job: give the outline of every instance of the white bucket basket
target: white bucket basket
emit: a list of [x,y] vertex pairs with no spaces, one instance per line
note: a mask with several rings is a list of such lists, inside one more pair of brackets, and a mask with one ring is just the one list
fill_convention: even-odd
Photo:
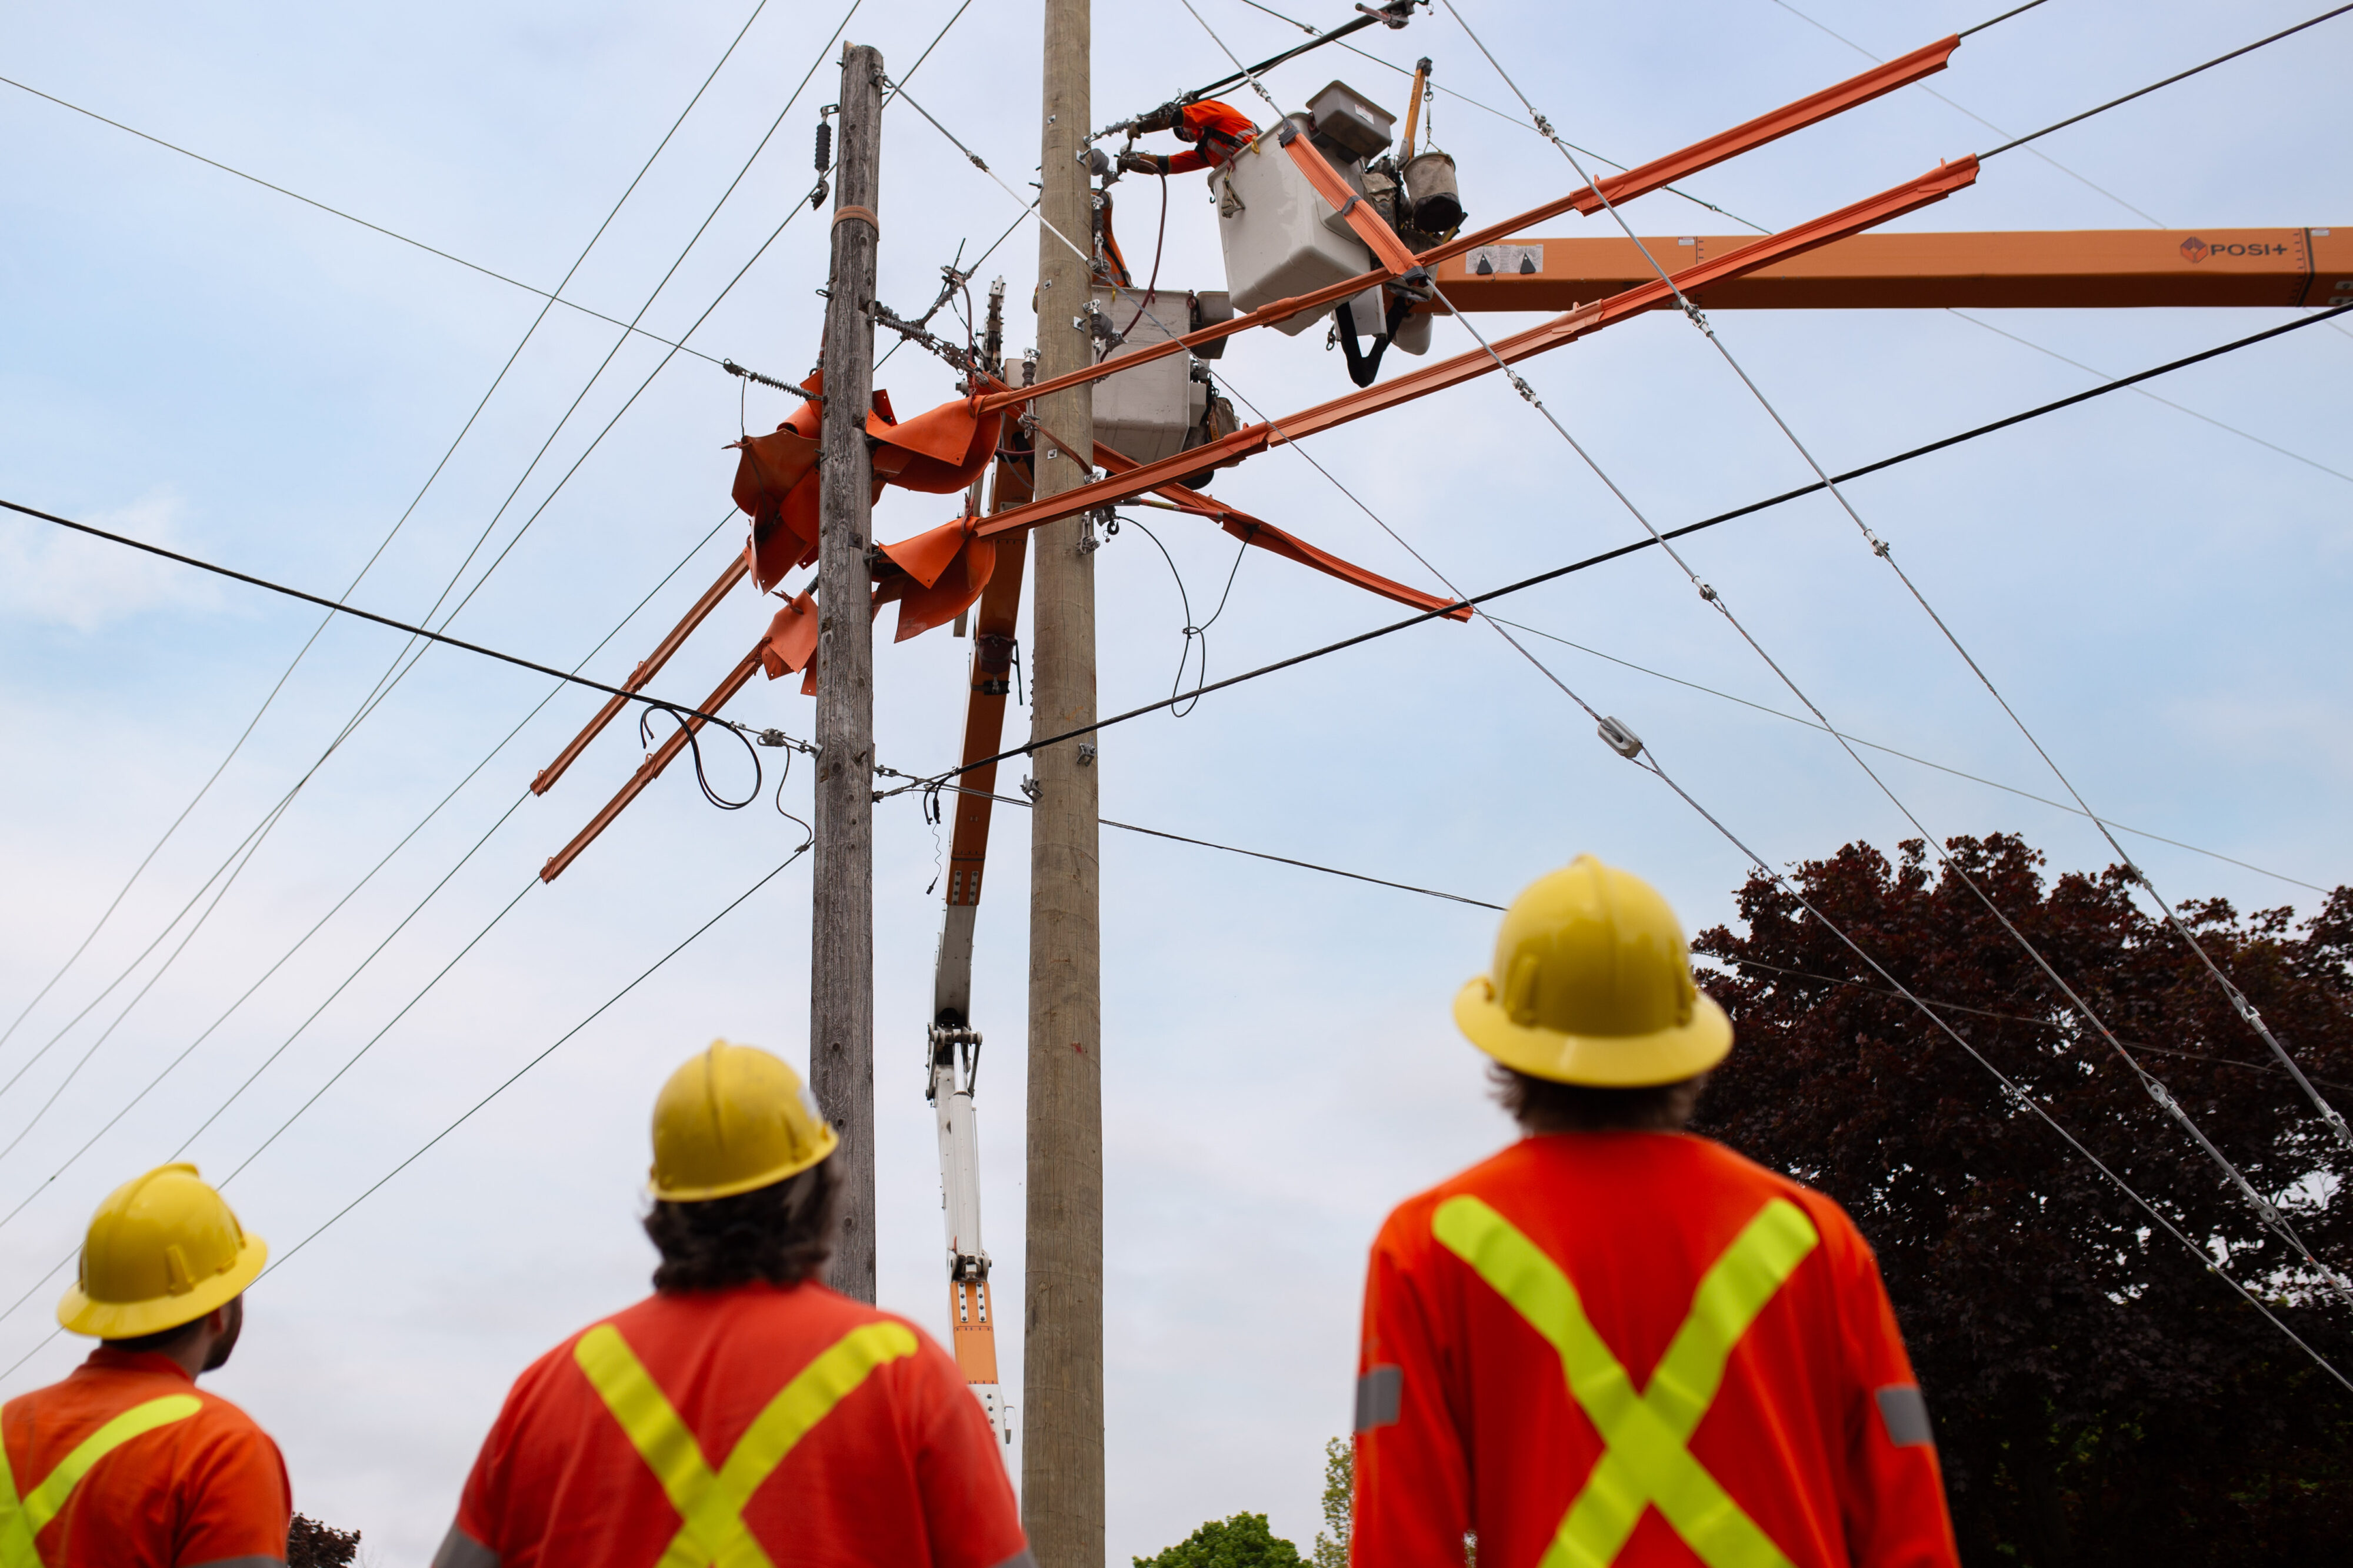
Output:
[[[1370,250],[1350,232],[1337,232],[1324,220],[1333,210],[1270,132],[1239,153],[1212,177],[1219,202],[1219,231],[1231,300],[1237,310],[1250,311],[1274,300],[1303,294],[1373,269]],[[1306,311],[1277,324],[1279,330],[1293,336],[1329,318],[1330,306]],[[1307,131],[1303,115],[1292,117],[1303,135]]]

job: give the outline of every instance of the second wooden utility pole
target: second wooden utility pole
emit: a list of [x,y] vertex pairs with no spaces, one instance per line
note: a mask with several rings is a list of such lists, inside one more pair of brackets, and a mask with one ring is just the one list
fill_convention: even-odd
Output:
[[[1022,1498],[1026,1529],[1039,1568],[1101,1568],[1104,1561],[1102,1129],[1100,1059],[1098,775],[1094,736],[1036,752],[1031,884]],[[1090,0],[1045,0],[1039,264],[1036,331],[1041,380],[1092,363],[1091,259],[1071,246],[1092,248],[1092,216],[1084,148],[1090,106]],[[1096,714],[1093,574],[1089,521],[1076,517],[1036,531],[1032,735],[1052,735],[1092,721]],[[1049,497],[1082,485],[1092,470],[1092,390],[1084,385],[1039,400],[1035,493]]]
[[873,1085],[872,837],[872,652],[870,613],[871,467],[865,422],[871,397],[873,360],[871,306],[876,287],[881,56],[871,47],[849,45],[842,56],[836,199],[822,355],[818,671],[809,1053],[813,1096],[840,1138],[840,1227],[828,1281],[852,1299],[872,1303],[876,1291],[876,1201]]

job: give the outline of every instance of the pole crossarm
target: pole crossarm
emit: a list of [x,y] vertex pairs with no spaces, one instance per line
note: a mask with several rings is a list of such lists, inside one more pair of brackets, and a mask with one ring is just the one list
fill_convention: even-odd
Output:
[[[2353,298],[2353,226],[2233,228],[1862,234],[1688,296],[1702,309],[2096,309],[2168,307],[2324,307]],[[1432,271],[1446,305],[1466,312],[1557,312],[1656,278],[1645,255],[1693,262],[1745,247],[1754,236],[1683,235],[1633,238],[1524,237],[1493,251],[1451,258]]]
[[[1251,425],[1213,442],[976,521],[975,533],[989,537],[1034,527],[1158,489],[1187,474],[1341,426],[1488,374],[1493,370],[1560,346],[1672,300],[1678,288],[1684,292],[1734,279],[1932,204],[1974,182],[1979,164],[1972,154],[1847,207],[1673,274],[1671,281],[1655,279],[1495,342],[1494,353],[1471,351],[1278,420]],[[1138,355],[1113,363],[1123,367]]]
[[[1412,266],[1428,269],[1479,247],[1503,242],[1535,225],[1573,210],[1588,216],[1627,202],[1942,70],[1961,40],[1954,35],[1672,153],[1566,195],[1486,227],[1458,237],[1411,258]],[[1351,298],[1409,270],[1385,266],[1300,296],[1276,300],[1229,320],[1021,389],[1007,389],[983,398],[978,408],[984,415],[1094,381],[1263,325],[1287,321],[1305,311]],[[1245,157],[1280,134],[1270,132]],[[1320,162],[1311,145],[1293,142]]]

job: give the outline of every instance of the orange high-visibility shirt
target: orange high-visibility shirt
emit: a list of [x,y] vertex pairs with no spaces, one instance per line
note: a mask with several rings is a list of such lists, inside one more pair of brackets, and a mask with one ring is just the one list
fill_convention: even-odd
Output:
[[[0,1494],[0,1531],[31,1530],[39,1563],[48,1568],[259,1568],[284,1562],[291,1514],[290,1491],[282,1458],[274,1442],[237,1405],[197,1388],[186,1371],[161,1352],[124,1352],[100,1346],[65,1381],[8,1401],[0,1415],[9,1485]],[[103,1453],[89,1463],[93,1437]]]
[[1424,1568],[1463,1560],[1463,1536],[1475,1532],[1480,1568],[1534,1568],[1559,1541],[1570,1561],[1741,1568],[1953,1568],[1958,1562],[1926,1415],[1872,1251],[1833,1201],[1696,1135],[1621,1132],[1533,1136],[1397,1208],[1373,1247],[1366,1296],[1358,1395],[1352,1563],[1358,1568]]
[[744,1531],[771,1562],[902,1568],[987,1568],[1030,1563],[1005,1463],[987,1416],[947,1353],[907,1322],[810,1282],[791,1288],[755,1283],[719,1291],[658,1294],[575,1335],[533,1364],[515,1383],[467,1481],[456,1522],[436,1559],[437,1568],[652,1568],[679,1542],[699,1562],[721,1561],[727,1542]]
[[1196,146],[1170,156],[1166,172],[1170,174],[1198,170],[1225,163],[1257,135],[1257,127],[1248,117],[1222,100],[1205,100],[1189,105],[1183,110],[1185,124],[1195,132]]

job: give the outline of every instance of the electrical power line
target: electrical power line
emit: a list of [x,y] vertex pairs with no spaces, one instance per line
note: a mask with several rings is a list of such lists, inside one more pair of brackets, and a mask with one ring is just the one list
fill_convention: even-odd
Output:
[[[475,272],[603,321],[677,348],[681,346],[560,295],[560,290],[545,289],[274,183],[16,79],[0,76],[1,83],[260,187]],[[715,363],[719,361],[696,350],[687,350]]]
[[[82,1143],[6,1214],[0,1216],[3,1228],[83,1157],[249,1000],[443,811],[566,686],[560,682],[553,686],[406,833],[256,980],[195,1036]],[[728,520],[723,516],[573,668],[578,669],[603,650],[710,542]],[[487,840],[487,834],[419,900],[385,938],[385,942],[407,924]],[[383,942],[329,995],[340,994],[383,950]]]
[[[1753,968],[1900,1000],[1905,999],[1902,993],[1858,981],[1793,969],[1746,957],[1726,958],[1711,953],[1698,955],[1715,963]],[[2068,1026],[2052,1018],[2002,1012],[1936,998],[1923,998],[1926,1005],[1942,1011],[2003,1022],[2010,1022],[2067,1035]],[[2277,1078],[2286,1076],[2284,1069],[2272,1063],[2253,1062],[2137,1042],[2131,1047],[2138,1053],[2158,1055],[2217,1066],[2229,1067]],[[2327,1087],[2353,1095],[2353,1086],[2325,1079],[2315,1079]],[[1729,972],[1716,972],[1728,981],[1742,978]]]
[[[440,458],[389,530],[338,598],[346,601],[383,556],[445,468],[554,307],[557,295],[573,279],[764,9],[767,0],[758,0],[754,11],[575,258],[554,293],[550,294]],[[223,759],[145,855],[75,949],[0,1035],[2,1045],[87,950],[150,865],[226,771],[333,617],[324,616],[281,673]]]
[[284,595],[409,634],[412,637],[442,644],[644,705],[684,718],[697,718],[735,730],[741,727],[701,710],[650,697],[390,617],[326,599],[319,595],[1,498],[2,508]]
[[[1099,816],[1098,822],[1103,826],[1141,835],[1259,859],[1491,910],[1502,911],[1505,906],[1458,894],[1348,870],[1280,855],[1199,838]],[[1028,798],[951,784],[940,785],[943,792],[979,796],[1000,804],[1031,809],[1035,804]]]
[[[1742,621],[1723,595],[1697,573],[1469,320],[1457,310],[1456,317],[1504,374],[1515,392],[1546,421],[1661,546],[1699,595],[1768,668],[1928,846],[1945,869],[1965,885],[2061,995],[2094,1027],[2144,1089],[2227,1177],[2251,1209],[2349,1305],[2353,1305],[2353,1280],[2319,1262],[2282,1209],[2258,1189],[2210,1138],[2163,1083],[2140,1064],[2076,987],[2064,978],[2040,947],[2017,926],[1940,838],[1831,723],[1827,715]],[[1601,191],[1601,204],[1643,256],[1693,325],[1701,331],[1859,529],[1875,555],[1884,560],[2088,817],[2094,816],[2075,787],[1965,648],[1790,426],[1627,221],[1621,210]],[[2173,912],[2102,825],[2100,831],[2245,1018],[2306,1091],[2325,1122],[2351,1149],[2353,1128],[2305,1081],[2301,1070]],[[1440,1],[1541,128],[1546,120],[1450,0]],[[1612,744],[1630,759],[1640,754],[1609,735],[1614,723],[1587,707]],[[1573,153],[1561,149],[1581,184],[1592,183]],[[1555,683],[1583,707],[1583,700],[1555,677]]]
[[[1653,668],[1526,624],[1490,614],[1489,619],[1627,668],[1819,731],[1823,728],[1809,718]],[[1866,748],[2076,816],[2087,815],[2077,806],[1848,733],[1843,738]],[[2218,860],[2327,896],[2332,889],[2159,834],[2105,819],[2111,827]]]
[[[282,1266],[492,1101],[665,965],[806,853],[806,843],[294,1245],[277,1255],[266,1273]],[[76,1254],[69,1254],[0,1313],[0,1320],[9,1316],[72,1262]],[[12,1375],[63,1331],[56,1328],[1,1373],[0,1379]],[[234,1174],[220,1184],[227,1186]]]
[[[853,0],[849,11],[844,14],[842,20],[837,26],[834,33],[820,49],[816,59],[812,61],[810,68],[805,74],[799,84],[796,88],[794,93],[789,96],[784,108],[780,110],[776,119],[753,152],[738,173],[735,178],[723,194],[713,205],[711,212],[706,217],[702,225],[689,240],[686,246],[681,252],[678,259],[673,262],[670,270],[649,296],[645,306],[641,307],[638,312],[640,319],[644,313],[645,310],[649,309],[653,302],[659,295],[663,288],[667,286],[670,277],[674,275],[679,265],[682,263],[686,256],[708,228],[710,224],[715,217],[720,209],[732,195],[753,163],[758,157],[767,142],[790,110],[793,102],[797,100],[800,91],[805,89],[809,80],[815,74],[817,70],[823,62],[826,53],[830,47],[833,42],[846,27],[849,19],[855,13],[861,0]],[[620,418],[635,402],[637,398],[650,384],[653,380],[675,355],[678,351],[674,346],[670,353],[665,355],[661,362],[655,366],[641,382],[637,389],[615,414],[595,438],[589,443],[588,447],[572,465],[547,497],[543,498],[530,518],[526,519],[514,537],[511,539],[500,553],[484,571],[480,578],[477,580],[473,588],[469,590],[465,597],[460,599],[457,606],[450,611],[448,615],[442,619],[444,627],[461,611],[488,579],[491,574],[496,571],[499,566],[520,541],[523,532],[529,529],[531,525],[545,510],[554,498],[555,494],[561,491],[564,487],[585,462],[588,455],[593,452],[603,438],[605,435],[608,434]],[[376,690],[371,693],[370,698],[364,700],[362,709],[345,727],[343,735],[339,736],[335,743],[329,748],[329,755],[341,743],[343,739],[347,738],[353,729],[372,712],[375,707],[380,703],[384,696],[388,694],[391,686],[397,684],[400,679],[405,678],[409,669],[414,669],[417,659],[411,659],[407,667],[404,669],[399,666],[400,656],[396,655],[395,660],[394,670],[386,672],[390,679],[380,678]],[[704,310],[689,330],[686,335],[691,337],[692,333],[716,309],[719,304],[749,270],[751,266],[756,262],[760,257],[782,232],[785,227],[788,226],[798,214],[800,208],[797,203],[795,207],[788,211],[784,220],[763,244],[751,259],[740,269],[721,292]],[[742,737],[744,733],[744,727],[735,725],[724,721],[714,720],[712,716],[700,714],[700,710],[690,710],[682,711],[670,708],[666,704],[656,704],[672,714],[678,721],[691,741],[692,737],[692,731],[686,721],[686,716],[699,716],[719,723],[723,727]],[[965,0],[965,5],[959,7],[942,26],[938,33],[934,37],[931,46],[924,50],[923,56],[919,57],[914,67],[911,67],[908,74],[912,75],[929,56],[945,36],[947,32],[969,7],[970,0]],[[771,731],[763,735],[764,742],[790,745],[797,744],[788,738],[783,736],[781,731]],[[607,353],[604,363],[600,364],[596,373],[593,374],[589,379],[589,385],[593,386],[594,383],[601,374],[606,365],[609,364],[613,357],[614,353],[617,353],[620,342],[627,342],[627,334],[616,345],[615,349]],[[415,632],[420,633],[425,637],[436,641],[448,641],[455,643],[457,639],[448,638],[438,633],[427,631],[421,627],[410,628]],[[533,666],[543,673],[556,674],[560,680],[568,680],[578,682],[580,678],[574,676],[566,676],[562,673],[547,669],[543,667]],[[81,1062],[77,1064],[74,1072],[78,1073],[81,1065],[86,1064],[90,1056],[95,1054],[98,1046],[94,1044],[90,1050],[85,1053]],[[290,1045],[293,1041],[290,1036],[289,1040],[263,1064],[263,1068],[267,1068],[269,1062],[277,1060],[277,1056],[284,1050],[287,1045]],[[702,775],[702,766],[699,745],[696,752],[696,764],[699,780]],[[276,810],[281,814],[287,804],[290,802],[294,792],[290,792],[286,801],[281,803]],[[575,397],[572,405],[572,409],[576,409],[581,400],[586,395],[587,388],[584,387],[583,391],[579,397]],[[163,970],[159,969],[156,974],[151,978],[148,984],[148,988],[152,988],[155,982],[161,978]],[[707,782],[704,785],[704,794],[713,799],[714,803],[724,805],[724,802],[718,802],[718,798],[711,794]],[[442,597],[446,599],[448,593],[454,587],[457,578],[453,575],[450,585],[443,590]],[[186,944],[187,941],[193,938],[196,927],[192,927],[187,938],[184,938],[180,947],[184,948]],[[540,455],[543,456],[548,445],[552,444],[554,437],[552,432],[548,443],[543,443],[540,450]],[[495,515],[491,525],[486,527],[483,532],[482,539],[486,539],[490,531],[490,527],[494,527],[497,520]],[[511,503],[514,494],[520,489],[522,481],[519,480],[514,490],[511,490],[508,500]],[[565,419],[558,422],[557,430],[561,429],[563,423],[570,417],[571,409],[567,409]],[[219,900],[216,895],[213,906],[207,906],[206,915],[209,914],[212,907],[216,907]],[[319,765],[322,765],[326,758],[322,755],[320,763],[313,765],[312,772],[315,773]],[[200,915],[195,926],[200,927],[206,916]],[[458,573],[460,576],[464,570],[466,563],[461,563]],[[375,954],[371,953],[369,961],[364,961],[362,966],[363,970],[366,965],[366,962],[372,961]],[[478,552],[482,540],[479,538],[475,548]],[[417,640],[416,637],[412,635],[410,646],[414,646]],[[52,518],[48,521],[64,522],[66,520]],[[164,968],[168,968],[172,960],[167,958]],[[534,457],[532,467],[535,467],[538,460],[538,457]],[[499,512],[502,514],[506,507],[502,503]],[[615,691],[618,689],[603,688],[609,692]],[[473,552],[470,552],[467,561],[470,562]],[[21,511],[30,510],[19,507],[16,509]],[[437,600],[435,607],[437,610],[441,600]],[[651,711],[653,708],[649,707],[643,710],[648,712]],[[749,28],[750,22],[746,21],[745,31]],[[467,647],[471,647],[469,645],[460,643],[457,646]],[[392,939],[389,935],[385,940],[386,943]],[[67,526],[82,526],[68,522]],[[40,1113],[37,1111],[35,1120],[37,1121]],[[756,768],[756,752],[754,752],[754,757]],[[383,944],[379,944],[377,952],[381,952]],[[242,1093],[244,1086],[240,1086],[238,1093]],[[132,1005],[135,1005],[138,998],[134,998]],[[52,1104],[56,1098],[55,1093],[51,1097]],[[357,972],[355,970],[352,978],[356,978]],[[41,1110],[45,1111],[47,1108],[46,1103]],[[18,1136],[20,1141],[24,1133],[20,1131]],[[176,957],[178,950],[175,950],[173,957]],[[417,656],[419,659],[422,656],[421,649]],[[512,662],[528,662],[528,661],[510,660]],[[141,995],[144,995],[146,990],[142,989]],[[103,1036],[98,1044],[103,1044]],[[259,581],[260,580],[248,578],[248,581]],[[12,504],[0,501],[0,505]],[[587,682],[587,684],[596,685],[600,683]],[[100,531],[91,530],[85,529],[86,531]],[[406,926],[406,921],[403,920],[402,925]],[[372,616],[368,618],[382,619],[382,617],[375,617]],[[484,835],[484,841],[487,841],[488,835]],[[342,988],[340,985],[337,989],[339,994]],[[258,1076],[261,1069],[257,1069],[256,1076]],[[301,786],[299,783],[296,787],[297,792]],[[715,77],[716,67],[712,74]],[[746,738],[747,750],[749,746],[749,742]],[[350,980],[346,979],[345,984],[350,984]],[[417,909],[423,908],[421,901]],[[364,612],[352,612],[364,615]],[[526,478],[530,469],[526,468]],[[126,1006],[125,1012],[126,1016],[129,1009]],[[58,1092],[62,1092],[62,1085],[61,1085]],[[232,1095],[232,1102],[237,1096]],[[25,1131],[29,1131],[29,1124]],[[393,934],[396,935],[398,927]],[[309,775],[305,774],[305,783]],[[755,784],[755,795],[757,792],[757,787]],[[515,808],[510,807],[510,813]],[[363,1047],[363,1055],[366,1047]],[[216,570],[225,570],[218,568],[212,568]],[[243,575],[235,574],[229,574],[233,575]],[[226,884],[224,884],[224,893],[226,890]],[[272,822],[276,819],[273,814]],[[430,618],[430,611],[427,618]],[[432,987],[428,984],[427,990]],[[420,1000],[423,993],[419,993]],[[325,1005],[322,1004],[322,1011]],[[69,1081],[72,1075],[69,1074]],[[428,893],[427,900],[432,896]],[[739,41],[741,36],[740,32],[738,36]],[[705,84],[707,87],[708,81],[707,78]],[[272,586],[278,586],[274,584],[266,584]],[[396,625],[399,623],[385,623]],[[35,514],[46,516],[47,514]],[[281,588],[281,592],[288,591]],[[407,652],[405,647],[403,653]],[[491,831],[495,832],[495,826]],[[412,910],[412,916],[416,911]],[[436,976],[437,983],[439,976]],[[252,1079],[248,1079],[248,1085]],[[6,1151],[0,1151],[1,1154]],[[121,1113],[118,1111],[118,1120]],[[313,1017],[317,1016],[314,1011]],[[447,877],[443,879],[446,883]],[[385,1027],[389,1028],[389,1024]],[[54,1039],[49,1043],[54,1044]],[[247,858],[250,858],[249,853]],[[373,1039],[369,1044],[373,1045]],[[304,1109],[307,1109],[307,1101]],[[461,859],[460,865],[464,864]],[[398,1021],[396,1016],[395,1022]],[[13,1148],[14,1144],[8,1146]],[[454,875],[454,868],[451,874]],[[142,1095],[146,1091],[142,1090]],[[301,1112],[298,1111],[297,1116]],[[501,822],[505,819],[501,817]],[[479,843],[476,847],[480,847]],[[330,1002],[333,998],[330,997]],[[117,1023],[121,1021],[119,1017]],[[216,1111],[216,1116],[219,1113]],[[207,1123],[209,1126],[209,1118]],[[356,1060],[356,1057],[353,1059]]]
[[[1530,129],[1517,117],[1426,77],[1425,89],[1461,101],[1523,131]],[[1674,185],[1661,187],[1668,193],[1762,233],[1770,233],[1767,228]],[[1399,76],[1411,78],[1416,72],[1340,38],[1339,47]],[[1240,0],[1243,4],[1319,38],[1324,36],[1319,28],[1252,0]],[[1586,149],[1578,149],[1620,173],[1630,167]]]
[[[949,769],[889,793],[943,784],[976,768],[1018,757],[1158,711],[1176,702],[1239,685],[1493,602],[1655,546],[1658,542],[1647,536],[1560,566],[1380,626],[1233,676]],[[1842,484],[2135,385],[2142,382],[2353,312],[2349,304],[2271,328],[1996,420],[1831,477]],[[1664,541],[1682,538],[1826,489],[1819,480],[1663,532]]]
[[[2158,228],[2165,226],[2159,219],[2036,149],[2035,157]],[[1797,18],[1869,59],[1883,63],[1883,58],[1784,0],[1771,1]],[[1923,83],[1915,83],[1918,89],[2000,136],[2008,137],[2011,132]],[[1957,36],[1964,37],[2018,13],[2013,10]]]
[[[1890,544],[1873,531],[1759,385],[1737,360],[1706,318],[1686,296],[1626,219],[1621,210],[1602,192],[1600,201],[1673,296],[1690,322],[1704,335],[1805,462],[1812,468],[1873,552],[1886,565],[1990,696],[2086,817],[2090,818],[2131,876],[2164,915],[2166,921],[2195,956],[2245,1023],[2300,1087],[2318,1117],[2343,1146],[2353,1152],[2353,1126],[2307,1080],[2301,1068],[2252,1004],[2224,973],[2151,881],[2136,865],[2056,761],[1936,608],[1893,553]],[[2008,920],[1989,896],[1850,744],[1831,728],[1829,720],[1740,624],[1725,602],[1670,549],[1670,554],[1704,597],[1732,625],[1856,763],[1931,846],[1940,861],[1964,882],[2025,951],[2053,985],[2101,1034],[2153,1097],[2233,1180],[2250,1205],[2316,1268],[2320,1266],[2296,1237],[2283,1212],[2253,1187],[2206,1137],[2179,1105],[2140,1066],[2084,998],[2060,974],[2035,945]],[[1600,469],[1516,374],[1511,371],[1465,317],[1462,321],[1510,378],[1521,395],[1546,418],[1647,528],[1651,525],[1630,500]],[[1527,109],[1532,120],[1541,126],[1545,120],[1453,5],[1452,0],[1443,0],[1449,11]],[[2325,16],[2207,63],[2211,66],[2293,34],[2323,19]],[[2353,1281],[2331,1271],[2331,1283],[2353,1306]],[[1573,153],[1563,148],[1563,153],[1580,181],[1590,182]],[[2168,84],[2208,68],[2207,66],[2167,79]],[[2330,16],[2353,9],[2349,4]],[[2009,144],[2020,146],[2031,136]],[[2121,104],[2138,93],[2114,101]]]
[[2109,110],[2345,14],[2353,10],[2353,4],[2345,5],[2097,106],[2073,115],[2021,137],[2017,137],[1978,155],[1981,161],[2025,145],[2052,132]]

